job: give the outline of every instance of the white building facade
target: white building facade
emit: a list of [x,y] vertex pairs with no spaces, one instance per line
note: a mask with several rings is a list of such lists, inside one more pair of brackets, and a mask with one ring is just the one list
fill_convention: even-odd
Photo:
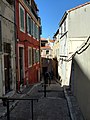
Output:
[[69,85],[70,75],[71,70],[71,66],[72,60],[71,60],[73,52],[75,52],[82,43],[87,39],[90,34],[90,29],[89,31],[90,25],[90,21],[89,23],[90,15],[90,2],[88,2],[86,3],[81,5],[67,11],[66,11],[61,20],[59,25],[60,41],[60,58],[59,63],[60,67],[60,71],[62,82],[62,86],[65,85]]

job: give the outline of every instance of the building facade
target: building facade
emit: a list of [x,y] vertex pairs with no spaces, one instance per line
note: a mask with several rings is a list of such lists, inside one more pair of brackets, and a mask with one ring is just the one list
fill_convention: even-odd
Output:
[[60,41],[60,60],[59,62],[61,70],[59,71],[61,71],[62,85],[69,85],[70,76],[71,70],[72,56],[73,52],[77,50],[80,45],[87,39],[90,33],[89,29],[90,25],[89,21],[88,21],[90,18],[89,14],[90,10],[90,2],[88,2],[86,3],[71,9],[67,11],[66,11],[61,20],[59,25]]
[[[59,28],[54,35],[53,38],[54,39],[53,52],[54,64],[55,68],[54,66],[55,74],[57,75],[54,75],[58,77],[56,78],[60,80],[60,74],[61,76],[60,72],[61,74],[60,69],[59,61],[60,59],[60,43],[59,32]],[[56,69],[56,70],[55,71],[55,69]]]
[[14,5],[15,5],[13,0],[0,0],[0,96],[7,95],[9,95],[9,93],[14,93],[16,89],[16,65],[15,60],[16,56],[15,51],[15,40],[16,36],[15,29],[16,26],[14,21],[15,17],[14,19],[15,12]]
[[53,49],[54,40],[47,39],[43,38],[41,38],[41,57],[46,58],[52,59],[53,57],[52,53],[53,51],[52,47]]
[[74,54],[73,56],[74,56],[72,60],[72,64],[71,68],[73,69],[71,69],[70,82],[71,90],[74,95],[77,99],[79,105],[85,119],[86,120],[90,120],[90,96],[89,92],[90,88],[90,35],[89,37],[79,48]]
[[19,91],[21,87],[26,85],[29,84],[35,83],[39,81],[40,79],[40,57],[39,59],[40,53],[40,30],[41,26],[40,17],[38,15],[38,11],[39,11],[36,4],[34,0],[16,0],[16,16],[17,34],[17,40],[16,51],[17,57],[16,61],[17,65],[16,67],[17,73],[17,88]]
[[53,69],[52,66],[52,61],[53,55],[52,54],[53,48],[54,40],[48,39],[50,38],[44,39],[46,38],[41,38],[41,74],[44,75],[46,71],[47,72],[50,72],[51,73]]

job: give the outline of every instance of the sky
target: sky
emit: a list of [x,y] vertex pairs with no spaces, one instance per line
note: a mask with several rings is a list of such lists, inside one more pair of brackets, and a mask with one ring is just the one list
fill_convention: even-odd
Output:
[[39,11],[39,15],[41,19],[42,30],[42,34],[41,37],[46,38],[50,37],[50,39],[53,39],[53,37],[59,27],[59,23],[62,17],[65,12],[65,11],[77,6],[86,2],[90,2],[87,0],[35,0],[36,3],[38,7]]

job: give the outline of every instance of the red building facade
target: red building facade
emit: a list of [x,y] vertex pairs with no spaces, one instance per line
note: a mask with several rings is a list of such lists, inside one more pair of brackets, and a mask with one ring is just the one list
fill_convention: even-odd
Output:
[[34,0],[16,0],[16,22],[17,30],[16,28],[17,34],[16,51],[16,60],[17,66],[16,64],[17,76],[17,89],[20,90],[20,86],[24,85],[31,84],[38,82],[40,78],[40,46],[40,30],[41,26],[40,21],[40,17],[38,17],[38,9],[36,3],[35,4]]

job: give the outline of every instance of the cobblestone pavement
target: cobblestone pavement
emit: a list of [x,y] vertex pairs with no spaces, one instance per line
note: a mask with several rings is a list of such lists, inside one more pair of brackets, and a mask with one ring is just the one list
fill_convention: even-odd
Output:
[[[67,101],[64,95],[64,91],[63,88],[61,88],[59,84],[55,82],[52,82],[52,84],[47,86],[47,90],[46,97],[44,97],[43,86],[44,85],[41,85],[35,86],[31,92],[28,91],[26,95],[25,94],[24,98],[37,98],[39,99],[37,103],[37,101],[32,102],[34,103],[33,106],[34,107],[33,112],[33,120],[71,120],[68,107],[67,102]],[[31,101],[19,101],[17,105],[10,113],[10,120],[32,120],[31,107]],[[6,117],[3,117],[2,120],[6,120]]]

